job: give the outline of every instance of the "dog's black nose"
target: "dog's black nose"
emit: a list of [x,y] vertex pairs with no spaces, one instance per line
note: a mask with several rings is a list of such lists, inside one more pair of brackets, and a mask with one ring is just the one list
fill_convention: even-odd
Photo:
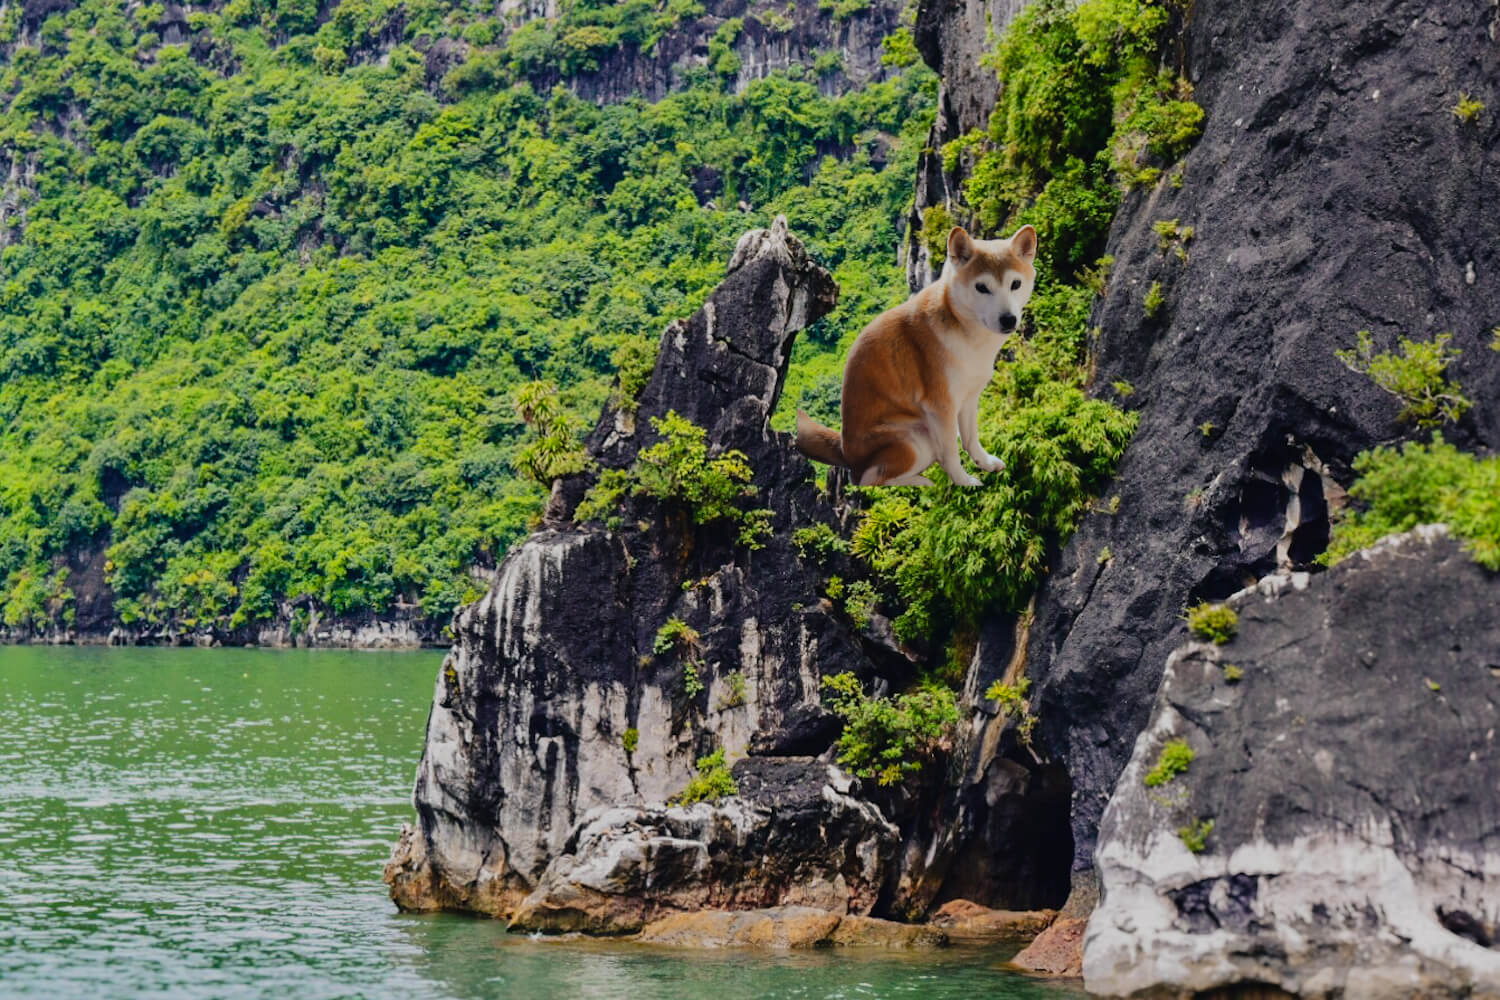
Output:
[[1000,314],[999,321],[1000,326],[1003,331],[1011,331],[1017,326],[1017,318],[1014,314],[1008,313]]

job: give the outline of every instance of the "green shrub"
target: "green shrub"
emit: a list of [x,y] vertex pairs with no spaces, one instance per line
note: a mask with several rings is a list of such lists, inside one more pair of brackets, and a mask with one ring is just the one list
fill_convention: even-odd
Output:
[[922,214],[922,225],[919,235],[919,240],[929,253],[932,266],[937,269],[945,263],[946,255],[947,237],[955,224],[953,217],[944,205],[936,204],[925,209]]
[[696,650],[700,637],[698,632],[679,618],[673,617],[659,628],[653,641],[653,651],[659,655],[677,650],[688,652]]
[[1222,671],[1226,683],[1233,684],[1237,683],[1243,679],[1244,673],[1243,669],[1235,665],[1229,664],[1223,666]]
[[997,680],[985,691],[985,697],[997,701],[1001,709],[1001,714],[1017,721],[1017,733],[1022,743],[1029,746],[1039,718],[1030,711],[1030,704],[1027,698],[1031,685],[1029,678],[1023,678],[1013,685],[1009,685]]
[[1461,93],[1458,101],[1455,106],[1451,109],[1451,113],[1463,124],[1474,124],[1484,109],[1484,103],[1472,97],[1466,93]]
[[848,552],[849,544],[831,526],[824,522],[818,522],[812,525],[796,529],[792,536],[792,542],[803,559],[811,558],[821,563],[827,563],[834,555]]
[[1405,532],[1423,523],[1446,523],[1456,536],[1464,540],[1470,556],[1490,570],[1500,570],[1500,456],[1479,457],[1459,451],[1436,433],[1430,445],[1412,442],[1402,448],[1380,447],[1357,456],[1352,466],[1358,475],[1348,494],[1364,508],[1350,511],[1335,523],[1329,547],[1319,559],[1329,565],[1389,534]]
[[985,229],[998,230],[1023,221],[1035,222],[1040,234],[1039,269],[1045,282],[1067,278],[1097,256],[1119,200],[1116,178],[1128,184],[1144,183],[1185,152],[1201,131],[1202,110],[1190,100],[1192,87],[1178,75],[1157,70],[1173,3],[1156,0],[1037,0],[1017,15],[986,62],[1000,77],[1000,101],[986,128],[945,149],[945,168],[952,170],[961,155],[977,157],[963,192]]
[[1203,602],[1189,609],[1186,616],[1189,629],[1191,633],[1201,639],[1222,645],[1230,641],[1236,635],[1239,621],[1236,611],[1226,605],[1222,604]]
[[683,790],[669,800],[669,804],[685,806],[704,801],[716,803],[727,797],[737,795],[739,791],[726,760],[723,748],[719,748],[712,753],[696,761],[697,774]]
[[953,691],[942,685],[928,682],[898,696],[873,698],[865,695],[856,675],[846,672],[822,679],[833,711],[846,721],[837,745],[839,762],[860,778],[875,779],[882,785],[891,785],[916,772],[948,748],[959,715]]
[[683,660],[683,692],[690,700],[695,699],[706,690],[706,686],[701,676],[699,668],[700,661],[691,657]]
[[881,61],[883,65],[899,68],[904,68],[915,64],[920,61],[920,54],[917,48],[910,28],[904,26],[882,40],[882,52]]
[[1418,427],[1435,427],[1444,422],[1456,422],[1472,405],[1456,383],[1447,381],[1444,376],[1449,365],[1460,356],[1459,350],[1447,351],[1450,334],[1439,334],[1430,341],[1420,342],[1402,338],[1400,344],[1401,354],[1374,353],[1372,335],[1367,329],[1358,332],[1356,348],[1336,350],[1336,356],[1347,367],[1356,372],[1367,375],[1382,389],[1399,399],[1404,405],[1397,419],[1413,421]]
[[660,441],[640,451],[630,471],[607,470],[585,496],[574,513],[575,522],[602,518],[615,509],[626,494],[682,503],[698,525],[720,520],[727,521],[737,529],[737,542],[753,550],[763,547],[763,539],[769,534],[770,510],[743,508],[740,502],[755,495],[755,486],[748,485],[753,475],[744,454],[733,449],[711,459],[706,442],[706,431],[671,410],[664,418],[652,417],[652,425],[663,437]]
[[517,388],[514,395],[516,413],[534,433],[534,438],[519,450],[514,464],[520,473],[539,485],[548,486],[558,477],[583,471],[588,463],[587,455],[578,439],[575,419],[562,407],[555,384],[534,380]]
[[635,727],[630,727],[625,730],[622,737],[622,745],[627,755],[633,754],[637,750],[639,743],[639,730]]
[[1207,840],[1215,825],[1214,819],[1198,819],[1178,829],[1179,838],[1189,851],[1195,854],[1201,853],[1206,849]]
[[1056,367],[1045,360],[1046,345],[1029,345],[1012,363],[1004,364],[981,404],[981,434],[991,450],[1007,459],[1005,471],[986,475],[986,485],[978,490],[946,485],[908,492],[883,491],[864,514],[851,539],[851,550],[871,567],[878,582],[894,590],[906,607],[895,623],[897,635],[905,639],[937,636],[954,626],[974,622],[993,609],[1020,610],[1045,571],[1048,545],[1067,536],[1089,507],[1089,499],[1107,481],[1134,428],[1137,417],[1087,396],[1077,386],[1051,376]]
[[1155,765],[1144,777],[1144,784],[1148,787],[1157,787],[1167,784],[1180,774],[1185,773],[1196,755],[1188,743],[1182,740],[1171,740],[1162,747]]
[[855,627],[860,630],[867,628],[877,600],[876,590],[868,580],[856,580],[848,586],[845,598],[845,610]]
[[1149,288],[1143,300],[1144,313],[1147,318],[1156,318],[1165,304],[1165,297],[1160,281],[1155,281]]

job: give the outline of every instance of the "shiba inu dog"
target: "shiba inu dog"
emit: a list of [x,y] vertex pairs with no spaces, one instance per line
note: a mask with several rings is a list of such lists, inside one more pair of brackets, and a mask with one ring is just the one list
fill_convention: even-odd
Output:
[[798,410],[796,447],[811,459],[849,468],[858,485],[932,485],[923,472],[935,461],[957,485],[978,486],[981,482],[962,467],[958,440],[982,471],[1000,471],[1005,462],[987,452],[979,441],[977,421],[980,395],[992,377],[998,350],[1015,329],[1034,286],[1037,233],[1029,224],[1005,240],[976,240],[958,226],[947,235],[947,257],[940,278],[902,304],[881,314],[859,334],[846,361],[841,402],[842,433],[823,426]]

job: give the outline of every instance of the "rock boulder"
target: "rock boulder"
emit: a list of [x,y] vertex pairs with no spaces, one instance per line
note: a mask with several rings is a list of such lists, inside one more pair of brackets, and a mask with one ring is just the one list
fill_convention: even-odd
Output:
[[[1389,998],[1500,995],[1500,817],[1495,794],[1500,776],[1500,575],[1481,570],[1439,526],[1384,540],[1320,575],[1275,574],[1228,601],[1239,615],[1238,635],[1222,647],[1191,641],[1170,655],[1154,710],[1104,815],[1097,857],[1104,891],[1085,940],[1084,971],[1089,990],[1112,996],[1180,996],[1219,988],[1270,987],[1305,998]],[[1185,772],[1149,788],[1145,782],[1168,741],[1184,741],[1194,753]]]

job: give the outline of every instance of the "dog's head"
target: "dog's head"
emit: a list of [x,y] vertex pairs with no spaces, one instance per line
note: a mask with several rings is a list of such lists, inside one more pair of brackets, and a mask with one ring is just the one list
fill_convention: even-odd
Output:
[[944,277],[949,279],[949,291],[955,308],[978,320],[981,325],[998,334],[1007,335],[1015,330],[1023,308],[1031,296],[1035,278],[1034,262],[1037,248],[1037,232],[1027,224],[1007,239],[975,240],[962,227],[955,227],[948,235]]

